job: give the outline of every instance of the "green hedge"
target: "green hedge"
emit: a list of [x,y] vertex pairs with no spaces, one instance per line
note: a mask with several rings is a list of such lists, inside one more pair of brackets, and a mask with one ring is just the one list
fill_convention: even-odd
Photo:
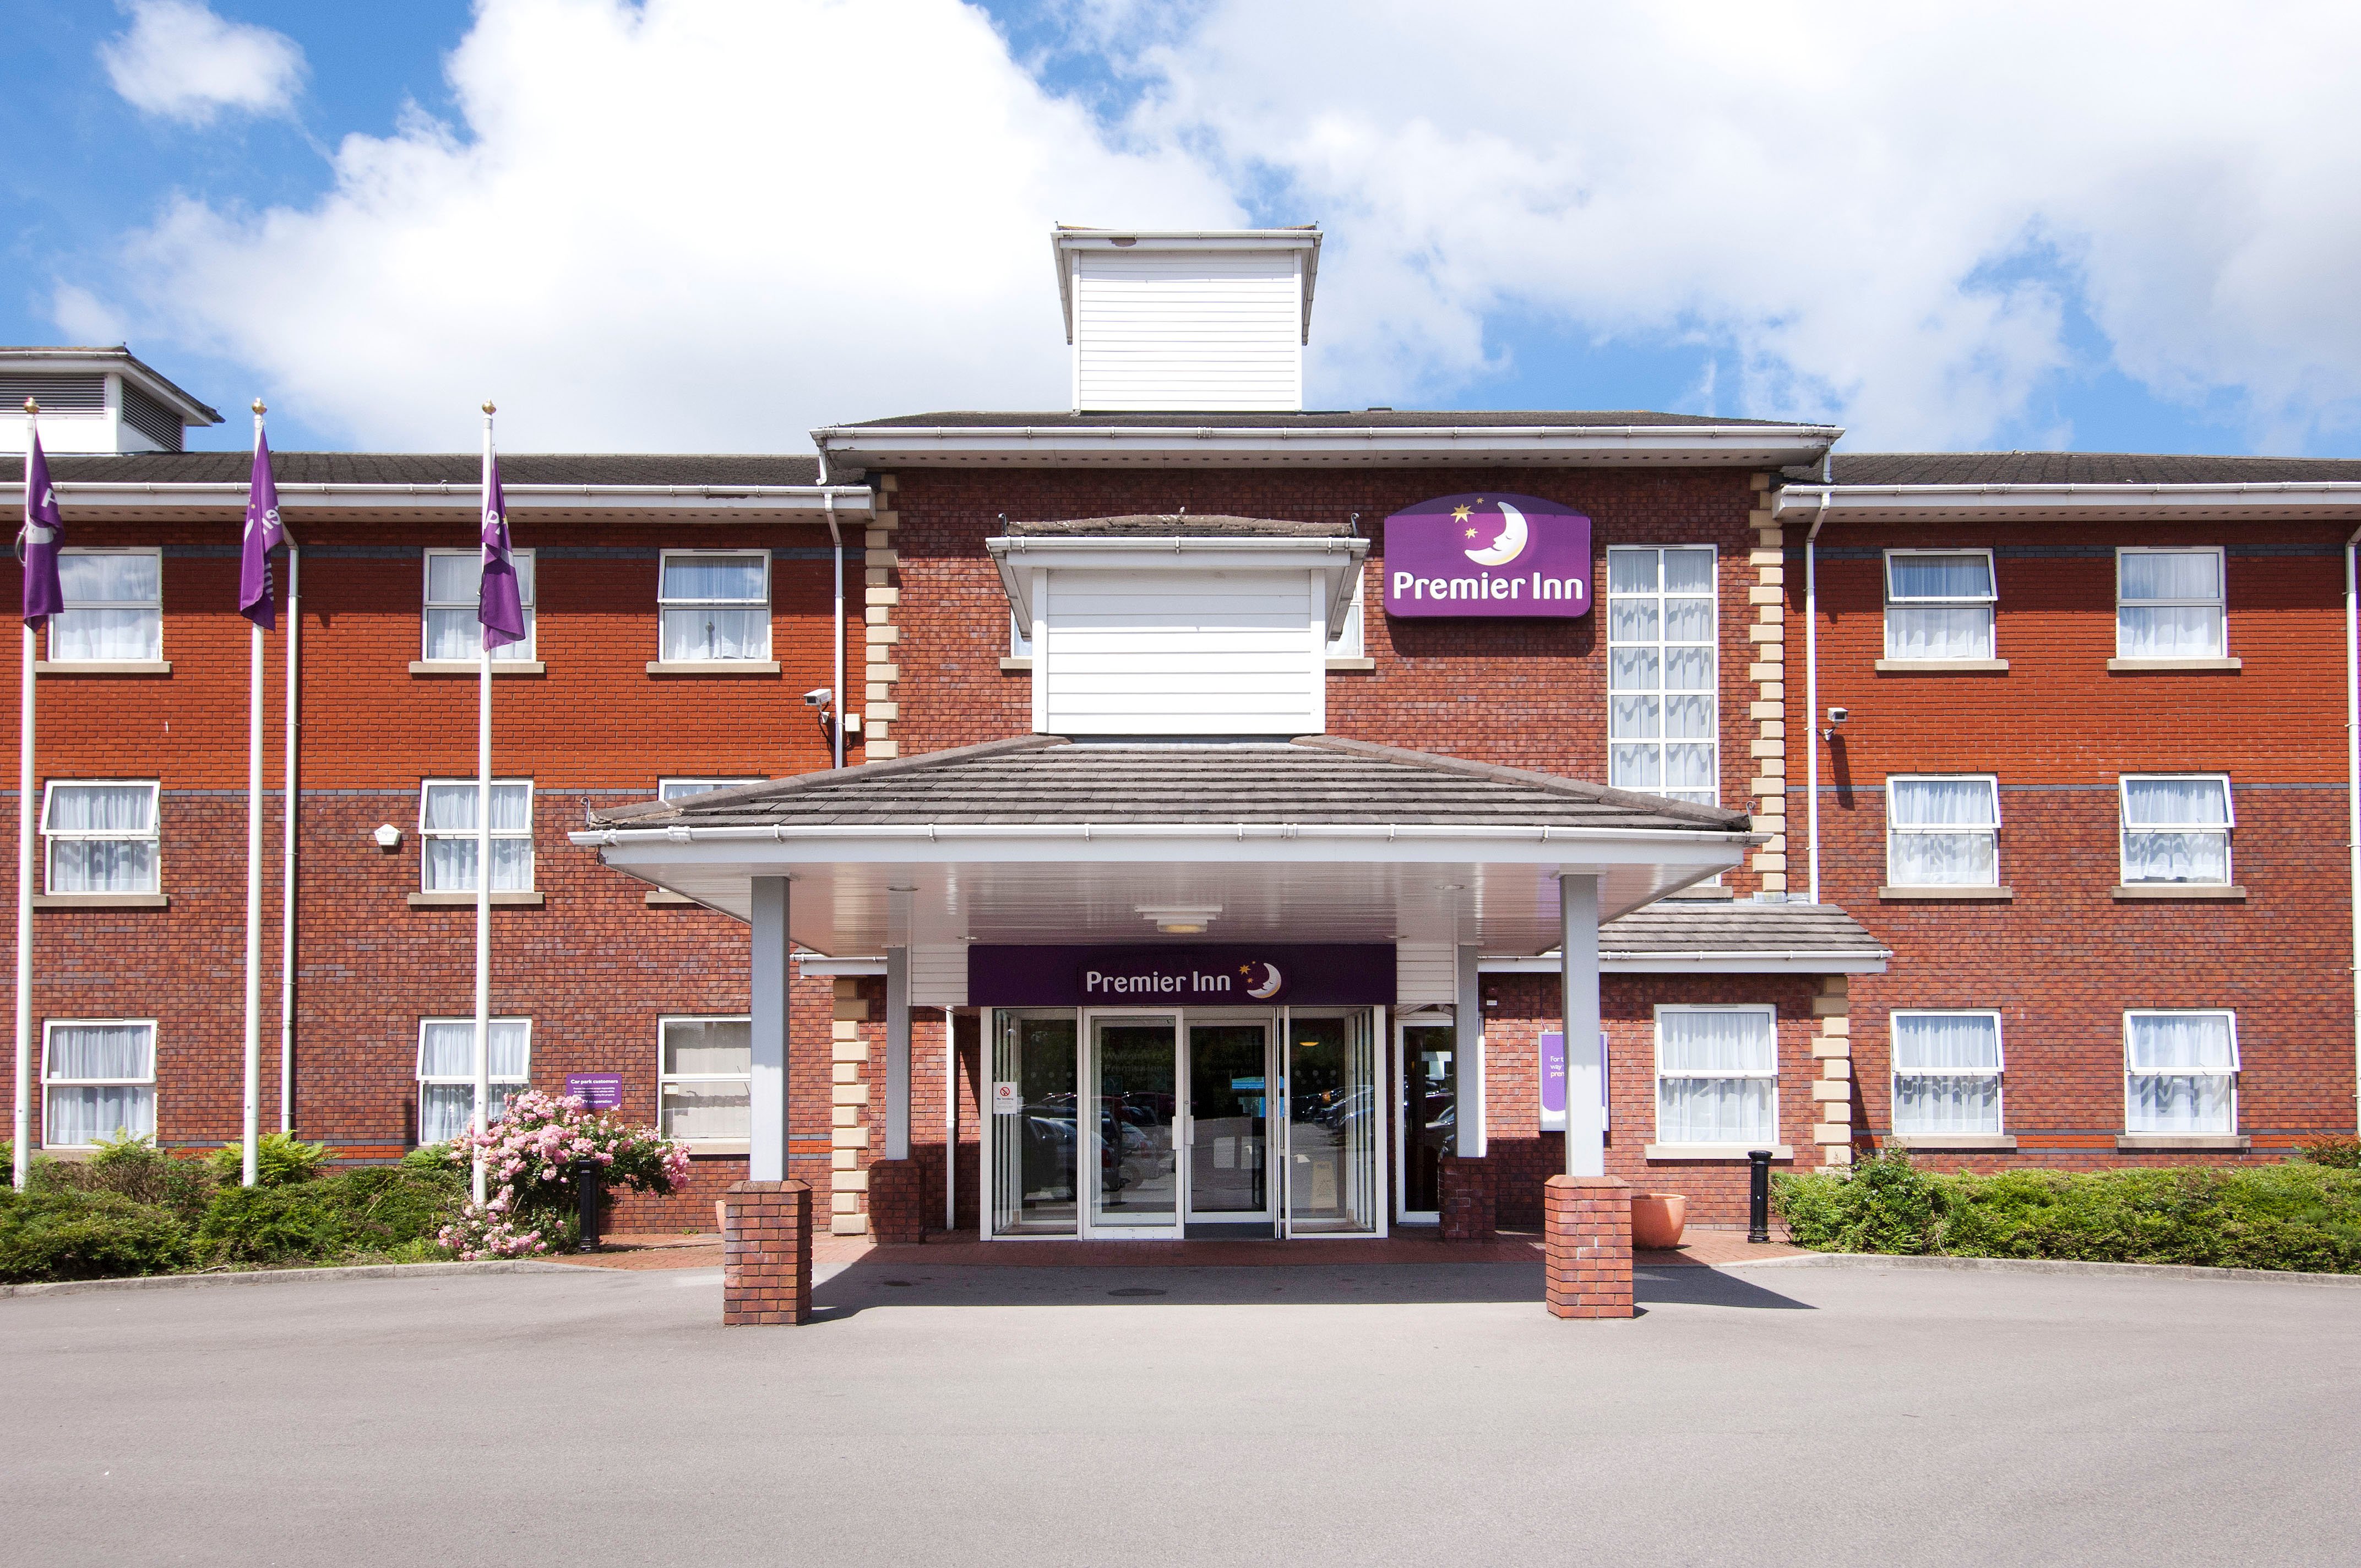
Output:
[[194,1231],[194,1245],[208,1261],[227,1264],[332,1260],[356,1255],[405,1255],[432,1246],[436,1230],[448,1222],[467,1186],[465,1176],[376,1166],[288,1185],[225,1188],[215,1199]]
[[2361,1272],[2361,1172],[2310,1160],[2243,1168],[2189,1167],[2085,1172],[2027,1170],[1989,1175],[1932,1173],[1895,1152],[1858,1164],[1850,1176],[1821,1173],[1780,1176],[1774,1185],[1774,1202],[1797,1245],[1826,1251],[2194,1265],[2317,1272]]
[[9,1282],[101,1278],[169,1272],[191,1263],[192,1256],[187,1229],[170,1211],[114,1193],[67,1189],[11,1193],[0,1204],[0,1279]]

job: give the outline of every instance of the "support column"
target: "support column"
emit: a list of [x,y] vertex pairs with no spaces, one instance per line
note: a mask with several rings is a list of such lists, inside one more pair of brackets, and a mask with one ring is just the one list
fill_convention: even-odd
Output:
[[1484,1019],[1478,967],[1479,948],[1473,944],[1455,947],[1454,1089],[1456,1115],[1454,1152],[1461,1160],[1484,1158],[1488,1146],[1485,1110],[1485,1069]]
[[[1568,1178],[1598,1178],[1605,1176],[1604,1064],[1600,1046],[1599,964],[1598,878],[1594,875],[1561,874],[1562,1009],[1565,1062],[1565,1170]],[[1624,1218],[1627,1273],[1629,1214]]]
[[750,1180],[731,1185],[721,1204],[724,1245],[724,1325],[800,1323],[808,1321],[811,1283],[810,1190],[805,1183],[786,1179],[787,1165],[790,961],[789,878],[762,875],[752,879],[750,1127]]
[[780,875],[752,878],[750,1181],[775,1183],[786,1180],[788,1081],[787,1075],[790,970],[789,880]]
[[909,984],[909,949],[906,947],[890,947],[885,950],[886,983],[885,1135],[883,1159],[895,1161],[910,1158],[911,1116],[911,1052]]

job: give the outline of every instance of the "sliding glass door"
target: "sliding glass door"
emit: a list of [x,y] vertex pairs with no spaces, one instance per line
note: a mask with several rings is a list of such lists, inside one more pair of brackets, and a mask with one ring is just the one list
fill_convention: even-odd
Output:
[[1375,1020],[1367,1010],[1329,1014],[1291,1014],[1289,1018],[1284,1080],[1286,1102],[1286,1234],[1291,1236],[1330,1233],[1382,1234],[1384,1110],[1378,1080]]
[[1090,1021],[1088,1135],[1095,1149],[1088,1223],[1090,1232],[1179,1232],[1180,1191],[1174,1131],[1178,1109],[1178,1021],[1174,1016],[1093,1015]]

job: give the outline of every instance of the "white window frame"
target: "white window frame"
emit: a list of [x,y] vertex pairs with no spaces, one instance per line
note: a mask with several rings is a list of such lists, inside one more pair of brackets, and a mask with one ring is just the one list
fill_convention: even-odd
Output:
[[[418,830],[420,844],[420,889],[425,893],[472,893],[476,890],[429,887],[427,880],[432,861],[430,844],[440,839],[476,839],[477,829],[435,829],[427,828],[427,798],[431,787],[463,786],[472,790],[478,784],[476,779],[442,777],[423,779],[419,791]],[[522,889],[492,889],[495,900],[505,894],[533,891],[537,884],[537,851],[534,845],[533,779],[527,778],[495,778],[490,782],[494,791],[505,786],[524,788],[528,803],[528,828],[522,832],[495,829],[489,836],[494,839],[523,839],[527,844],[527,877]],[[479,875],[489,875],[489,867],[478,867]]]
[[[1667,774],[1664,708],[1673,696],[1704,696],[1711,707],[1708,733],[1705,738],[1681,738],[1679,744],[1706,744],[1711,749],[1710,773],[1713,783],[1708,805],[1719,805],[1722,795],[1722,769],[1719,630],[1721,615],[1719,548],[1709,543],[1646,544],[1633,543],[1609,547],[1604,607],[1609,618],[1603,630],[1609,652],[1608,675],[1609,784],[1676,798],[1708,792],[1671,789],[1661,782]],[[1652,741],[1646,737],[1622,738],[1613,734],[1613,652],[1617,648],[1653,647],[1658,655],[1658,681],[1653,692],[1634,691],[1623,695],[1653,696],[1659,703],[1658,732]],[[1667,649],[1700,647],[1693,642],[1669,643],[1665,639],[1664,601],[1673,597],[1703,599],[1712,607],[1713,620],[1708,638],[1703,644],[1708,658],[1708,682],[1701,691],[1685,689],[1675,694],[1664,684]],[[1708,592],[1704,595],[1668,596],[1664,589],[1663,555],[1673,551],[1696,551],[1709,556]],[[1612,609],[1616,598],[1652,598],[1657,605],[1657,636],[1650,642],[1620,642],[1613,635]],[[1644,551],[1657,555],[1656,590],[1644,596],[1614,592],[1612,558],[1617,553]],[[1652,744],[1657,749],[1659,785],[1617,784],[1613,776],[1617,745]]]
[[[767,662],[773,659],[774,565],[772,552],[766,549],[706,549],[686,548],[663,550],[659,558],[657,661],[676,663],[744,663]],[[758,652],[712,658],[671,659],[665,651],[664,617],[673,611],[703,608],[746,610],[757,608],[754,600],[669,598],[663,592],[667,568],[672,559],[691,557],[759,559],[763,566],[762,620],[764,642]]]
[[[2128,653],[2124,645],[2123,610],[2129,608],[2165,608],[2209,605],[2218,610],[2221,631],[2219,645],[2213,654],[2177,656],[2197,658],[2227,658],[2229,652],[2227,612],[2226,550],[2220,546],[2118,546],[2115,560],[2117,625],[2116,653],[2117,658],[2147,658],[2155,656]],[[2212,598],[2125,598],[2123,590],[2123,562],[2126,556],[2144,554],[2209,554],[2216,558],[2216,580],[2221,589],[2218,597]]]
[[1366,657],[1366,629],[1365,606],[1366,575],[1356,573],[1352,598],[1343,633],[1326,642],[1324,657],[1329,660],[1360,660]]
[[662,803],[689,798],[713,790],[766,782],[763,775],[744,776],[667,776],[659,779],[657,797]]
[[[1885,784],[1886,844],[1886,885],[1893,887],[1933,887],[1947,888],[1996,886],[2002,884],[1998,839],[2001,828],[1997,775],[1982,773],[1938,774],[1930,773],[1888,774]],[[1993,881],[1988,883],[1904,883],[1896,879],[1894,850],[1896,836],[1905,833],[1916,836],[1965,836],[1969,834],[1988,834],[1993,841]],[[1980,780],[1988,786],[1993,805],[1993,822],[1989,825],[1942,825],[1899,827],[1895,823],[1894,784],[1921,782],[1961,783]]]
[[[429,631],[429,615],[433,610],[463,609],[473,614],[478,609],[479,599],[436,601],[433,597],[433,561],[438,557],[458,557],[480,562],[481,547],[471,549],[427,548],[422,568],[421,663],[470,666],[478,663],[474,655],[460,661],[436,657]],[[503,662],[531,662],[536,659],[538,570],[535,549],[511,549],[511,558],[524,566],[518,574],[525,624],[525,636],[521,641],[491,649],[495,666]]]
[[[43,1021],[41,1068],[42,1084],[42,1147],[47,1148],[92,1148],[96,1144],[62,1144],[50,1136],[56,1123],[51,1113],[50,1091],[55,1088],[75,1089],[114,1087],[144,1088],[148,1091],[150,1138],[157,1124],[156,1062],[159,1042],[158,1020],[151,1018],[55,1018]],[[111,1079],[58,1079],[51,1070],[53,1033],[60,1028],[91,1027],[145,1027],[148,1036],[148,1072],[145,1077]]]
[[[2118,775],[2119,821],[2119,882],[2125,886],[2226,886],[2235,882],[2233,830],[2235,827],[2234,789],[2226,773],[2167,773]],[[2127,841],[2136,826],[2129,822],[2129,784],[2141,780],[2199,780],[2218,781],[2223,792],[2224,820],[2219,824],[2140,824],[2136,830],[2143,832],[2219,836],[2223,840],[2224,874],[2218,881],[2180,882],[2151,878],[2135,882],[2130,873]]]
[[[1653,1012],[1652,1121],[1658,1147],[1741,1151],[1745,1147],[1783,1146],[1776,1006],[1766,1003],[1719,1004],[1659,1004]],[[1765,1080],[1771,1086],[1768,1113],[1769,1130],[1759,1141],[1744,1145],[1667,1140],[1663,1123],[1663,1084],[1668,1077],[1685,1080]],[[1766,1020],[1771,1044],[1771,1064],[1766,1070],[1666,1073],[1664,1064],[1664,1020],[1668,1014],[1757,1014]]]
[[[664,1125],[665,1089],[674,1084],[742,1084],[748,1086],[751,1110],[751,1040],[748,1073],[737,1074],[673,1073],[665,1069],[665,1038],[670,1026],[676,1024],[752,1023],[751,1014],[667,1014],[658,1018],[656,1047],[657,1120],[660,1130]],[[746,1143],[749,1139],[681,1139],[676,1140],[698,1148],[716,1149],[725,1146],[734,1147]]]
[[[469,1088],[472,1117],[472,1091],[475,1080],[473,1070],[461,1074],[426,1074],[423,1058],[428,1027],[439,1025],[466,1025],[472,1033],[474,1018],[438,1015],[420,1017],[415,1039],[414,1071],[419,1137],[424,1144],[426,1088],[456,1086]],[[530,1016],[495,1015],[487,1018],[488,1036],[490,1027],[502,1025],[523,1025],[525,1031],[525,1069],[522,1074],[492,1074],[488,1078],[503,1115],[508,1102],[531,1083],[533,1021]],[[488,1117],[487,1126],[497,1124],[498,1115]],[[507,1086],[511,1092],[503,1097],[496,1091]]]
[[[1991,1079],[1993,1082],[1996,1123],[1990,1135],[2004,1135],[2008,1125],[2005,1102],[2006,1064],[2004,1029],[2000,1010],[1988,1008],[1916,1008],[1890,1010],[1888,1016],[1889,1100],[1894,1135],[1905,1138],[1938,1139],[1950,1135],[1943,1131],[1908,1129],[1902,1126],[1900,1081],[1904,1077],[1932,1078]],[[1895,1061],[1894,1041],[1900,1036],[1896,1023],[1907,1018],[1984,1016],[1992,1020],[1997,1063],[1990,1072],[1978,1069],[1917,1069],[1905,1072]]]
[[1034,656],[1034,641],[1023,633],[1015,609],[1011,608],[1008,612],[1008,658],[1029,660]]
[[[2150,1008],[2126,1009],[2123,1016],[2123,1046],[2124,1077],[2123,1125],[2130,1136],[2235,1136],[2240,1124],[2238,1092],[2242,1058],[2238,1037],[2237,1016],[2235,1008]],[[2226,1070],[2197,1070],[2165,1072],[2136,1072],[2132,1063],[2132,1021],[2138,1017],[2218,1015],[2228,1020],[2231,1060]],[[2135,1099],[2133,1081],[2136,1077],[2220,1077],[2228,1079],[2227,1127],[2187,1134],[2143,1130],[2134,1133],[2131,1126]]]
[[[68,612],[82,609],[138,609],[152,612],[156,625],[153,653],[146,660],[129,661],[139,664],[164,659],[162,612],[161,547],[68,546],[60,548],[60,557],[109,555],[144,555],[156,559],[157,597],[152,600],[65,600],[63,609]],[[124,661],[60,658],[57,644],[58,629],[53,617],[44,627],[47,663],[69,666],[79,664],[112,664]]]
[[[153,876],[149,887],[118,892],[136,895],[159,894],[161,890],[160,819],[160,789],[159,781],[110,779],[54,779],[46,781],[40,822],[43,839],[43,883],[45,894],[55,895],[59,892],[52,884],[54,845],[66,840],[144,841],[154,847],[149,859]],[[148,829],[142,834],[93,829],[52,829],[50,822],[56,794],[60,787],[145,787],[148,793]],[[106,892],[90,895],[89,890],[72,890],[69,895],[107,896]]]
[[[1884,615],[1884,657],[1889,660],[1905,659],[1936,662],[1976,662],[1998,659],[1996,620],[1997,583],[1993,552],[1989,548],[1910,548],[1884,550],[1882,565]],[[1963,655],[1932,655],[1896,652],[1892,611],[1896,608],[1967,608],[1979,606],[1986,608],[1985,648],[1982,652]],[[1981,596],[1917,597],[1895,595],[1892,565],[1897,557],[1980,556],[1984,560],[1988,591]]]

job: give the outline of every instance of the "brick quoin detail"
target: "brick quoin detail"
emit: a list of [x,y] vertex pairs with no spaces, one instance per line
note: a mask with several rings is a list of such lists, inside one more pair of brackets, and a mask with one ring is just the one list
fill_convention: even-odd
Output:
[[1446,1241],[1488,1240],[1497,1234],[1496,1193],[1497,1168],[1485,1159],[1444,1156],[1440,1168],[1441,1210],[1439,1220],[1442,1237]]
[[799,1324],[809,1321],[812,1277],[811,1190],[806,1182],[740,1182],[730,1185],[724,1198],[724,1326]]
[[1546,1305],[1552,1315],[1562,1318],[1628,1318],[1634,1315],[1630,1184],[1616,1177],[1579,1178],[1553,1176],[1545,1185]]

